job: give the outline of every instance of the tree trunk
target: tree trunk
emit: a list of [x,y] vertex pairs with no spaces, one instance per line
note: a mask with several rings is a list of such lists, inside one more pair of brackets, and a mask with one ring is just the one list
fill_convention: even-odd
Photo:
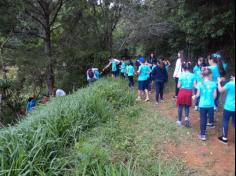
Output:
[[47,30],[45,32],[46,39],[44,41],[44,52],[45,54],[48,59],[48,65],[46,73],[47,75],[47,81],[48,93],[49,95],[53,95],[53,91],[55,79],[53,67],[53,63],[51,55],[51,36],[50,27],[49,14],[47,18],[46,17]]

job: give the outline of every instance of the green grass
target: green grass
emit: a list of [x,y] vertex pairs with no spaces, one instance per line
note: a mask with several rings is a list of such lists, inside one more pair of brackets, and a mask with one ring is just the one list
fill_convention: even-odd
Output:
[[82,89],[69,96],[60,98],[54,99],[45,106],[42,106],[38,108],[31,114],[14,126],[3,129],[0,133],[0,175],[55,175],[68,173],[67,168],[71,168],[71,159],[65,159],[65,157],[69,157],[66,152],[80,137],[83,133],[99,124],[112,119],[114,114],[122,108],[134,104],[134,95],[128,91],[126,91],[127,87],[120,81],[115,82],[109,79],[105,80],[101,80],[92,87]]
[[185,134],[185,130],[177,130],[176,125],[171,121],[155,112],[150,104],[136,104],[135,101],[136,90],[129,89],[126,81],[119,80],[103,79],[91,87],[82,89],[66,97],[54,99],[45,106],[38,107],[34,112],[16,125],[0,131],[0,175],[7,175],[11,176],[20,175],[56,175],[97,176],[172,176],[187,175],[188,170],[180,158],[176,158],[166,159],[164,151],[159,151],[159,147],[164,143],[173,142],[177,143],[181,137]]

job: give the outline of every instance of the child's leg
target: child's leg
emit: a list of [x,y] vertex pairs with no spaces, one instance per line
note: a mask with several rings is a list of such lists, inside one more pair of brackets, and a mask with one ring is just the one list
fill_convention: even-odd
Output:
[[178,86],[178,82],[179,78],[175,78],[175,95],[177,98],[179,90]]
[[185,107],[185,117],[186,119],[184,120],[189,120],[190,106],[188,105],[183,106]]
[[178,108],[178,121],[181,122],[182,120],[182,113],[184,105],[183,107],[183,105],[179,105]]
[[184,108],[185,106],[185,127],[188,128],[190,127],[189,117],[190,107],[189,105],[185,105]]
[[214,108],[208,108],[208,113],[209,121],[209,125],[214,126]]
[[223,134],[222,136],[226,139],[228,138],[228,128],[229,122],[231,115],[232,115],[230,111],[224,110],[223,114],[223,118],[222,122],[223,132],[222,130]]
[[158,104],[159,100],[159,90],[160,92],[159,88],[160,90],[159,84],[160,83],[156,81],[155,83],[156,95],[156,101]]
[[133,78],[135,77],[131,76],[130,79],[131,77],[131,86],[134,87],[134,82]]
[[206,130],[207,118],[207,110],[209,109],[205,108],[200,108],[200,135],[205,135]]
[[163,100],[164,88],[164,82],[160,82],[160,99]]
[[232,112],[232,123],[234,129],[235,127],[235,112]]
[[130,76],[128,77],[129,83],[129,87],[133,86],[132,85],[131,81],[131,77]]

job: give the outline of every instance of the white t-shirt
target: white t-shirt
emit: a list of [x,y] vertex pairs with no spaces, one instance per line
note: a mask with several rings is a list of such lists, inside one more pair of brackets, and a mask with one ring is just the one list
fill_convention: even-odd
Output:
[[56,95],[57,97],[66,96],[66,92],[65,94],[64,90],[61,89],[57,89],[56,91]]
[[182,65],[181,58],[178,58],[176,63],[175,70],[173,76],[175,78],[179,78],[181,76],[182,72]]

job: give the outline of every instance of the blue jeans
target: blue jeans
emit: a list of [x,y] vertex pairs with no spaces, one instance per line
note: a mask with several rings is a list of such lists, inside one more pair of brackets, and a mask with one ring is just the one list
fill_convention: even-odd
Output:
[[181,121],[182,119],[182,114],[184,108],[185,110],[185,117],[189,117],[190,107],[191,106],[185,105],[179,105],[178,108],[178,121]]
[[228,127],[230,119],[231,116],[232,118],[232,122],[234,129],[235,127],[235,112],[226,110],[224,108],[223,117],[222,124],[223,130],[223,134],[222,136],[226,138],[228,137]]
[[156,102],[159,102],[159,99],[163,100],[164,86],[164,81],[155,81],[156,96]]
[[207,120],[209,117],[209,124],[210,122],[213,126],[214,122],[214,109],[213,107],[211,108],[200,108],[200,133],[201,135],[205,135],[206,131]]
[[[196,98],[195,102],[195,106],[199,106],[200,98],[200,96]],[[196,89],[194,89],[194,92],[196,96],[198,90]]]

